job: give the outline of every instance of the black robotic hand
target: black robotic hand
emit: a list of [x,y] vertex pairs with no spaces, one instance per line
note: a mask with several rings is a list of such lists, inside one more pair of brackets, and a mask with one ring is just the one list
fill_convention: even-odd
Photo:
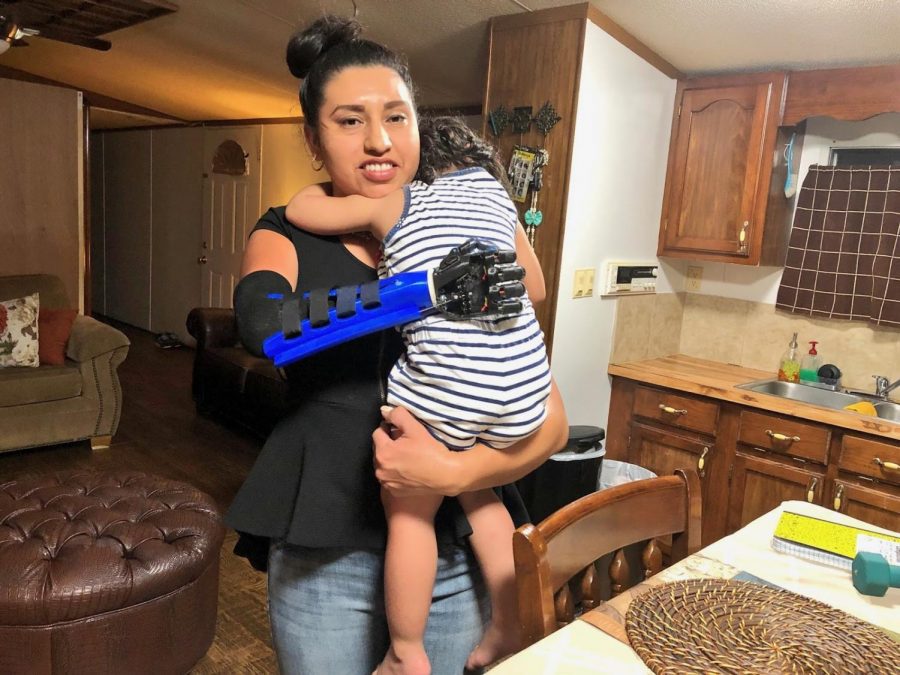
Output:
[[470,239],[452,250],[432,273],[435,309],[453,319],[484,318],[514,314],[523,310],[521,298],[525,293],[524,279],[525,269],[515,263],[516,256],[515,251],[498,249],[495,245],[476,239]]

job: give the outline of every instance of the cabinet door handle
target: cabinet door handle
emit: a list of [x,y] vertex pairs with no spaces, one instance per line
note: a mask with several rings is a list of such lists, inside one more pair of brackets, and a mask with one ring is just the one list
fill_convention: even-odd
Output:
[[709,451],[709,446],[704,446],[697,463],[697,471],[702,475],[705,465],[705,459]]
[[841,510],[844,487],[843,485],[838,485],[835,494],[833,502],[833,506],[834,510],[839,511]]
[[767,436],[778,442],[798,442],[801,440],[799,436],[789,436],[766,429],[765,432]]
[[665,404],[659,404],[659,409],[665,413],[673,415],[686,415],[688,411],[685,409],[677,409],[673,407],[669,406]]
[[818,477],[812,477],[807,487],[806,500],[809,503],[813,503],[815,496],[815,492],[818,482]]
[[745,220],[742,225],[739,233],[738,242],[738,253],[746,253],[748,245],[747,244],[747,231],[749,227],[749,221]]
[[888,461],[888,462],[882,461],[879,457],[875,457],[873,461],[880,467],[884,469],[895,471],[900,470],[900,464],[893,462]]

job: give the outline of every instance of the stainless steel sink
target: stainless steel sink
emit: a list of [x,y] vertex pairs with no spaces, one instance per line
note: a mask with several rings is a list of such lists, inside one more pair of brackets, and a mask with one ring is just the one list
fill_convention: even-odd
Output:
[[822,389],[802,384],[781,381],[774,379],[751,382],[737,387],[760,393],[767,394],[804,402],[833,409],[841,409],[848,405],[866,400],[862,397],[837,391]]
[[895,422],[900,423],[900,404],[888,401],[882,401],[874,404],[878,417]]
[[736,387],[737,388],[799,401],[828,408],[839,410],[849,405],[863,401],[870,401],[874,406],[878,417],[900,423],[900,404],[889,401],[883,401],[871,396],[860,394],[824,389],[808,385],[781,381],[774,379],[750,382]]

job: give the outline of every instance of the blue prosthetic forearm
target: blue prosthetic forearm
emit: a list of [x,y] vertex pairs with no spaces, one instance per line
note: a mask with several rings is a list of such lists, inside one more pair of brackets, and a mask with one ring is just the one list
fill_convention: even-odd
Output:
[[[267,338],[263,345],[264,352],[280,367],[336,345],[378,331],[418,319],[434,307],[427,283],[430,272],[421,271],[398,275],[358,287],[344,287],[322,294],[313,291],[294,301],[298,305],[296,322],[300,330],[292,330],[294,325],[290,318],[288,328]],[[284,305],[282,315],[295,311]]]
[[499,250],[494,246],[477,240],[469,240],[449,253],[437,269],[404,273],[358,286],[341,287],[336,289],[317,289],[301,295],[268,297],[281,303],[281,330],[267,338],[262,345],[265,354],[281,367],[331,347],[374,332],[412,321],[439,311],[452,319],[487,318],[513,314],[522,310],[524,269],[514,264],[515,252]]

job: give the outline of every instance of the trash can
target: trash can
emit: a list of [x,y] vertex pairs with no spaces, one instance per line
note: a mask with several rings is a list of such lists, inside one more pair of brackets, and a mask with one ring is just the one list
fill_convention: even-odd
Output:
[[641,466],[625,462],[614,460],[606,460],[602,465],[598,479],[597,489],[601,490],[630,482],[658,477],[655,473]]
[[605,437],[605,431],[597,426],[569,426],[569,438],[564,449],[550,457],[545,463],[516,483],[533,523],[538,523],[563,506],[596,490],[605,452],[601,442]]

